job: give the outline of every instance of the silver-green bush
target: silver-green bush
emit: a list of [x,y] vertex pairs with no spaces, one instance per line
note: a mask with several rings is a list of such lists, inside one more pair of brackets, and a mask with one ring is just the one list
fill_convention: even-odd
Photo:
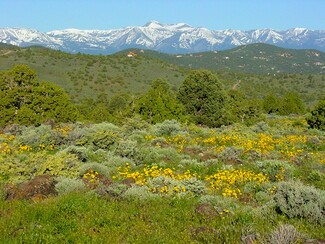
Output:
[[311,222],[316,222],[320,223],[325,224],[325,191],[323,191],[311,186],[307,186],[303,185],[300,181],[290,181],[288,182],[279,182],[277,185],[276,192],[274,196],[275,206],[277,212],[287,215],[290,218],[298,217],[307,219]]
[[153,126],[154,134],[157,136],[167,136],[174,135],[182,131],[181,124],[175,120],[165,120],[165,121],[161,123],[157,123],[157,124]]
[[72,192],[78,192],[86,190],[86,188],[82,180],[63,177],[58,177],[57,180],[58,183],[55,186],[55,188],[59,195],[66,194]]
[[268,242],[271,244],[289,244],[302,243],[302,235],[297,231],[293,225],[285,224],[283,225],[281,225],[273,231],[270,235]]

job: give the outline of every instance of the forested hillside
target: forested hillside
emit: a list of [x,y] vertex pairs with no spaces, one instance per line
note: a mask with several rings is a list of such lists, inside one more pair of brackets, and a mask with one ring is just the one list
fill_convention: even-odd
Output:
[[[262,99],[271,93],[280,96],[292,91],[298,93],[308,107],[315,105],[323,96],[325,89],[325,74],[311,74],[305,69],[300,66],[299,73],[289,73],[282,69],[280,73],[273,71],[269,74],[262,74],[246,73],[251,71],[244,69],[237,70],[234,65],[226,69],[217,70],[209,65],[215,63],[210,60],[217,54],[207,53],[201,57],[187,55],[182,58],[170,55],[144,50],[130,50],[107,56],[75,54],[75,55],[38,47],[27,48],[23,49],[8,45],[1,44],[0,49],[0,70],[12,69],[15,64],[26,64],[37,71],[40,79],[53,82],[69,93],[73,100],[78,102],[86,98],[95,98],[100,94],[106,94],[109,98],[119,93],[142,94],[148,90],[152,81],[158,78],[166,79],[175,91],[190,70],[188,64],[182,62],[183,58],[193,61],[193,69],[198,68],[211,69],[216,73],[226,89],[235,88],[249,97]],[[253,58],[257,51],[252,46],[248,46],[242,50],[248,50],[244,62],[250,63],[247,59]],[[268,45],[262,46],[268,48],[268,55],[272,55],[272,51],[280,49]],[[274,56],[282,58],[280,54],[287,51],[292,52],[288,49],[281,49]],[[312,52],[299,50],[296,58],[305,57],[302,53]],[[230,61],[238,60],[235,55]],[[259,61],[251,67],[258,67]],[[276,59],[275,64],[281,66]],[[199,60],[206,60],[203,62],[196,62]],[[290,57],[284,58],[291,61]],[[183,64],[187,67],[179,67]],[[237,53],[235,48],[232,52]]]

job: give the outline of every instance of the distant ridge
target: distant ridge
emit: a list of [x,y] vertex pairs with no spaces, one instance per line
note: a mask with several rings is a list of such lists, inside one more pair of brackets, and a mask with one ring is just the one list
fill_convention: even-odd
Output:
[[163,24],[156,21],[152,21],[142,26],[128,27],[119,29],[107,30],[82,30],[74,29],[56,30],[45,33],[35,30],[20,28],[0,28],[0,42],[14,45],[22,47],[37,45],[73,53],[102,54],[109,54],[129,48],[149,49],[166,53],[179,54],[210,51],[230,49],[239,46],[256,43],[264,43],[286,48],[301,49],[316,49],[321,51],[325,51],[325,30],[312,30],[304,28],[294,28],[286,30],[260,29],[244,31],[238,30],[212,30],[202,27],[193,27],[185,23],[169,24]]
[[302,73],[325,74],[325,53],[314,49],[294,49],[282,48],[267,44],[259,43],[246,45],[227,50],[204,52],[189,54],[179,54],[175,55],[160,53],[153,51],[147,51],[143,54],[152,58],[156,58],[191,69],[208,69],[218,71],[222,70],[225,71],[250,73],[267,74],[290,73]]

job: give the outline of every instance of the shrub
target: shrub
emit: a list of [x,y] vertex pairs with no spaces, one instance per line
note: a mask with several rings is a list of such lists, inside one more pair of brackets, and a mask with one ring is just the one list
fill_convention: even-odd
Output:
[[293,225],[285,224],[283,225],[281,225],[270,234],[269,241],[270,244],[293,244],[302,242],[301,237],[302,239],[302,235],[297,231]]
[[52,144],[57,144],[58,140],[57,136],[56,138],[56,133],[52,130],[50,125],[43,125],[43,124],[35,128],[34,126],[28,127],[24,130],[23,130],[21,135],[17,136],[15,142],[13,142],[17,145],[27,145],[33,148],[36,148],[41,144],[48,146]]
[[143,147],[138,150],[137,149],[135,156],[135,161],[136,159],[138,165],[143,164],[156,164],[162,162],[160,161],[176,162],[180,161],[181,157],[177,151],[173,148],[165,148],[147,147]]
[[138,186],[132,186],[132,187],[125,191],[122,195],[122,197],[128,199],[133,200],[146,201],[152,199],[158,199],[159,197],[159,195],[153,193],[148,191],[148,188],[145,186],[140,187]]
[[157,124],[153,126],[154,134],[157,136],[169,136],[174,135],[182,131],[181,126],[181,124],[175,120],[165,120],[164,122],[160,123]]
[[287,162],[283,161],[271,160],[266,160],[264,161],[260,161],[256,163],[257,168],[263,172],[264,174],[268,175],[270,180],[273,181],[281,181],[290,179],[294,170],[294,166],[293,166]]
[[198,179],[193,177],[193,178],[183,180],[182,183],[182,185],[184,185],[187,191],[193,193],[193,195],[197,197],[198,196],[202,195],[206,193],[206,188],[203,182],[199,180]]
[[116,183],[114,183],[106,187],[102,187],[98,189],[97,190],[98,194],[102,196],[103,197],[121,197],[126,190],[128,189],[128,186],[124,184]]
[[89,156],[90,150],[88,148],[84,147],[73,146],[69,146],[63,151],[67,151],[65,152],[75,155],[80,161],[85,162],[87,161]]
[[143,130],[136,130],[132,132],[128,137],[129,140],[136,141],[138,143],[144,143],[146,141],[145,136],[148,135],[148,132]]
[[115,169],[116,168],[125,166],[126,162],[127,163],[131,166],[135,166],[135,164],[132,160],[125,157],[123,157],[113,154],[113,152],[108,152],[107,155],[107,159],[101,163],[111,169]]
[[190,167],[196,166],[200,166],[203,165],[199,163],[197,159],[193,158],[195,159],[183,159],[181,160],[179,165],[181,166]]
[[72,130],[68,132],[67,139],[67,140],[70,144],[74,144],[76,141],[80,139],[85,135],[86,131],[85,126],[83,124],[76,122],[76,123],[71,125],[72,129]]
[[37,169],[36,171],[38,175],[47,174],[57,176],[76,177],[78,174],[78,169],[81,164],[81,163],[76,156],[63,151],[59,151],[54,155],[49,155],[44,161],[44,159],[36,164]]
[[204,195],[199,198],[199,203],[204,204],[211,204],[216,209],[227,209],[231,211],[234,211],[240,208],[239,204],[238,206],[238,202],[236,199],[229,197],[225,197],[218,195]]
[[220,154],[220,158],[224,161],[228,163],[240,163],[242,162],[241,158],[240,158],[244,151],[244,149],[231,146],[224,149]]
[[136,150],[137,142],[130,140],[120,140],[115,150],[115,154],[119,155],[119,156],[131,158],[135,155]]
[[325,192],[317,189],[311,186],[304,186],[301,182],[297,181],[290,181],[288,182],[279,182],[274,197],[276,211],[286,215],[290,218],[299,217],[304,218],[312,222],[325,223],[325,218],[324,214],[325,208]]
[[148,130],[148,129],[150,125],[138,115],[135,116],[127,119],[126,118],[125,122],[122,127],[125,132],[129,133],[133,131],[142,130]]
[[71,192],[75,192],[84,191],[86,188],[82,180],[80,179],[75,179],[63,177],[58,177],[57,180],[58,183],[55,186],[55,188],[59,195],[66,194]]
[[111,149],[116,143],[119,139],[119,127],[116,126],[110,123],[109,123],[104,122],[99,124],[95,124],[85,129],[86,131],[83,137],[76,141],[77,146],[78,145],[90,145],[96,148],[105,149]]
[[102,164],[98,163],[85,163],[87,164],[83,164],[79,169],[79,175],[82,176],[90,170],[92,170],[97,172],[101,174],[106,177],[109,177],[110,173],[110,169],[106,166]]

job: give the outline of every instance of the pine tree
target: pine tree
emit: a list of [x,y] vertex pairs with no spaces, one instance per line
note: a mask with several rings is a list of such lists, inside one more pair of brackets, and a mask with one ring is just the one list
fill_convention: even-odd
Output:
[[194,123],[205,125],[212,127],[217,127],[229,124],[230,112],[227,108],[227,104],[229,100],[229,98],[221,83],[219,81],[217,77],[210,72],[205,70],[197,70],[191,72],[185,79],[179,89],[178,98],[184,106],[185,112],[190,115],[190,116]]
[[311,115],[307,118],[307,122],[311,129],[312,128],[313,128],[325,131],[325,97],[324,99],[319,101],[319,102],[314,109],[314,110],[311,111]]
[[175,94],[171,91],[169,84],[165,80],[161,79],[155,79],[152,83],[150,88],[147,93],[140,97],[136,104],[136,112],[140,114],[142,118],[150,123],[159,123],[164,121],[173,119],[178,120],[183,120],[183,107],[178,101]]
[[26,125],[38,125],[44,122],[48,119],[53,119],[57,122],[65,122],[76,121],[78,114],[76,109],[70,100],[69,96],[59,87],[53,84],[46,82],[38,82],[36,71],[31,70],[27,65],[17,65],[11,70],[0,73],[0,127],[12,123],[16,123]]

